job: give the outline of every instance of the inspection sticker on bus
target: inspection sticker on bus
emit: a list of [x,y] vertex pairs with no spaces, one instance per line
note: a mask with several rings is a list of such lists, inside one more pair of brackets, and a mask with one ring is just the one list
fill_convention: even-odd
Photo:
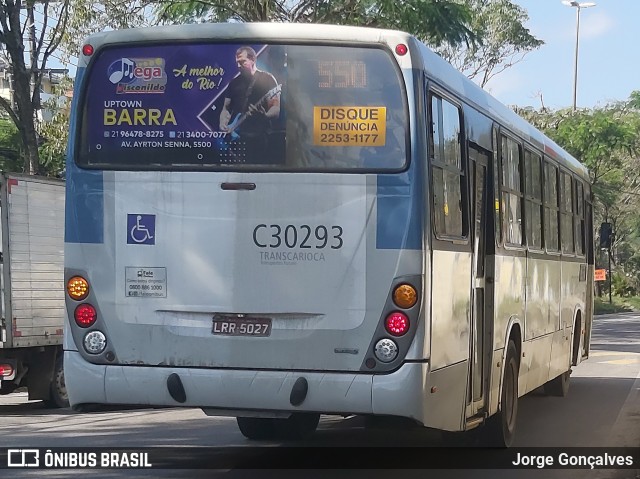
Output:
[[314,106],[314,145],[323,146],[384,146],[386,142],[386,107],[375,106],[351,106],[347,107],[329,106]]
[[165,298],[167,295],[167,279],[166,268],[162,267],[126,267],[125,279],[126,297]]

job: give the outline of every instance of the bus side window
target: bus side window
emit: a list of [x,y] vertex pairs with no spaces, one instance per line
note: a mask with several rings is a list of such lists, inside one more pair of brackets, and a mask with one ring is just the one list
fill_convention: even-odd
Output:
[[576,206],[574,210],[575,218],[574,217],[575,233],[575,242],[576,254],[583,256],[585,252],[585,219],[584,196],[584,188],[582,182],[576,179],[574,181],[576,197]]
[[541,156],[528,150],[525,150],[525,160],[526,182],[525,186],[526,208],[525,213],[526,235],[527,243],[530,249],[538,250],[542,250],[542,189]]
[[497,126],[494,126],[492,133],[492,142],[494,150],[494,163],[493,174],[494,196],[493,200],[494,206],[494,217],[495,241],[497,245],[502,245],[502,229],[500,201],[500,161],[498,137],[498,131]]
[[558,235],[558,216],[559,212],[558,203],[557,176],[557,167],[545,160],[544,167],[544,214],[545,218],[544,237],[545,246],[547,251],[558,251],[559,247]]
[[574,239],[574,227],[573,222],[574,218],[573,205],[573,184],[571,175],[565,172],[561,172],[561,181],[560,185],[561,199],[560,203],[561,207],[561,240],[562,252],[572,254],[574,251],[575,244]]
[[464,172],[462,166],[461,147],[461,121],[459,108],[441,97],[431,95],[431,128],[429,132],[429,140],[432,171],[432,181],[434,221],[435,234],[440,237],[465,237],[464,226],[464,218],[462,189],[464,184]]
[[522,199],[523,195],[522,186],[522,164],[519,144],[514,140],[504,135],[501,136],[502,143],[501,153],[502,165],[502,213],[504,238],[506,243],[513,245],[523,245],[522,205]]

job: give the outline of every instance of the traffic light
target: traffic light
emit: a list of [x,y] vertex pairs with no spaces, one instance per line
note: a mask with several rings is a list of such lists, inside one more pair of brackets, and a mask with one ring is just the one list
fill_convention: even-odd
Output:
[[600,247],[602,249],[608,249],[611,247],[613,240],[613,236],[614,236],[612,228],[612,224],[606,222],[601,224],[600,229],[599,235]]

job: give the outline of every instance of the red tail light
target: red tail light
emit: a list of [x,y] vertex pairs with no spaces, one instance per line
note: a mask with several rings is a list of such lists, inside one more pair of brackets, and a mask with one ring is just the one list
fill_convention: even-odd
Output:
[[0,378],[13,376],[14,370],[14,369],[12,365],[8,364],[0,364]]
[[385,323],[385,327],[388,333],[394,336],[401,336],[405,334],[409,329],[409,318],[404,314],[400,312],[393,312],[386,318]]
[[404,56],[408,51],[408,47],[404,44],[398,44],[397,46],[396,44],[395,50],[396,54],[400,56]]
[[81,327],[86,328],[92,325],[96,322],[97,318],[97,313],[95,308],[90,304],[82,304],[75,309],[74,316],[76,323]]

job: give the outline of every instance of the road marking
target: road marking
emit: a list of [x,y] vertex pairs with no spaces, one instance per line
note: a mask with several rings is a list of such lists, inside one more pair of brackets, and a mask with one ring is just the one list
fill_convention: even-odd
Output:
[[636,364],[640,364],[640,358],[630,358],[628,359],[624,359],[605,361],[600,361],[597,363],[602,364],[608,364],[623,365]]
[[623,352],[611,351],[601,351],[593,352],[593,350],[590,354],[590,357],[607,356],[625,356],[631,354],[631,355],[638,354],[640,353]]

